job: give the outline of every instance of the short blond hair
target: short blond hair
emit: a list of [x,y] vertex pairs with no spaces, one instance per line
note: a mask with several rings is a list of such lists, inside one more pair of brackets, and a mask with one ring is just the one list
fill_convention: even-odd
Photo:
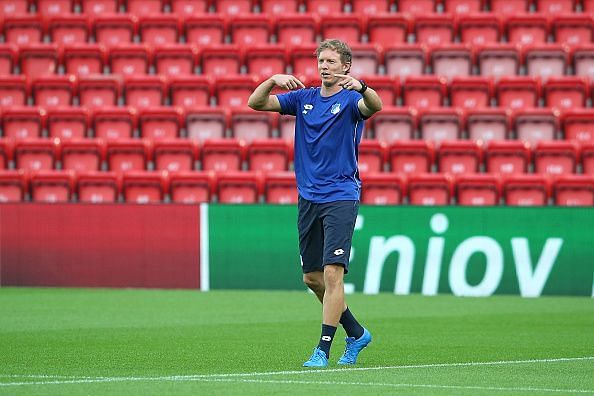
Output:
[[340,55],[340,59],[343,64],[348,64],[349,68],[346,72],[347,74],[350,70],[350,66],[352,65],[352,51],[348,44],[338,39],[327,39],[320,43],[316,50],[316,58],[318,58],[321,52],[328,49],[336,52]]

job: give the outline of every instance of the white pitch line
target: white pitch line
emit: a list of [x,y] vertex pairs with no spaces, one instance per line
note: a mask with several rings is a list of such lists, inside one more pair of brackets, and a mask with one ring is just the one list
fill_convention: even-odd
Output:
[[[236,378],[260,376],[283,375],[344,372],[401,369],[433,368],[454,367],[463,367],[486,366],[520,364],[564,362],[590,360],[594,360],[594,356],[580,357],[518,360],[479,362],[444,363],[390,366],[364,367],[359,367],[335,369],[310,369],[287,371],[265,372],[209,374],[150,377],[69,377],[57,376],[53,378],[69,378],[65,380],[59,381],[18,382],[0,383],[0,387],[31,385],[52,385],[88,383],[119,382],[158,381],[187,381],[224,379],[225,378]],[[24,375],[22,376],[14,375],[15,378],[52,378],[51,376],[36,375]]]

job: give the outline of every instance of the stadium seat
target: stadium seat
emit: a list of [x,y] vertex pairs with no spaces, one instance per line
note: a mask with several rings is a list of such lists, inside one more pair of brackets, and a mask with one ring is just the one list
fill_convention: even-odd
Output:
[[479,74],[483,76],[492,77],[497,80],[503,76],[511,76],[519,74],[521,59],[520,50],[514,44],[497,44],[486,44],[476,49],[477,63],[479,70]]
[[141,204],[154,203],[158,203],[164,200],[167,182],[166,173],[162,172],[138,171],[128,171],[123,173],[122,180],[122,191],[125,202]]
[[202,142],[208,139],[219,139],[225,137],[225,133],[228,127],[228,110],[222,108],[206,107],[192,107],[185,110],[186,122],[186,129],[188,137]]
[[199,64],[198,59],[198,48],[192,45],[178,44],[169,44],[155,47],[153,55],[156,74],[163,75],[170,77],[175,77],[185,75],[190,75],[194,74],[195,67]]
[[351,8],[353,13],[361,15],[374,15],[382,13],[386,13],[390,11],[392,0],[350,0]]
[[437,11],[437,4],[442,2],[439,0],[396,0],[398,12],[402,13],[417,14],[431,14]]
[[392,45],[384,48],[384,60],[386,73],[387,75],[399,77],[401,81],[410,76],[423,75],[427,61],[426,50],[424,46],[413,44],[402,44],[400,45]]
[[121,0],[82,0],[84,1],[79,1],[81,8],[83,14],[97,15],[108,14],[113,14],[117,12]]
[[468,44],[458,44],[443,44],[430,50],[429,55],[432,74],[445,77],[451,81],[452,78],[459,76],[461,77],[468,76],[472,73],[473,63],[473,55],[471,46]]
[[78,93],[80,105],[91,108],[96,108],[114,106],[118,105],[118,100],[121,93],[121,80],[118,76],[104,75],[89,75],[91,76],[80,77],[78,80]]
[[287,57],[285,45],[279,44],[261,44],[247,47],[244,48],[243,58],[248,74],[259,76],[263,78],[267,78],[275,74],[286,74]]
[[363,173],[362,180],[361,203],[371,205],[397,205],[401,204],[406,196],[406,180],[404,175],[392,173]]
[[82,203],[113,203],[117,202],[121,191],[121,179],[116,172],[104,172],[90,171],[90,172],[77,173],[77,189],[78,201]]
[[0,202],[4,203],[7,202],[20,202],[25,200],[28,190],[28,179],[24,171],[12,170],[0,170]]
[[276,125],[276,120],[277,114],[270,112],[254,112],[253,110],[245,107],[230,108],[230,119],[229,123],[233,137],[244,141],[249,144],[254,140],[266,139],[272,136],[272,132]]
[[0,75],[4,76],[12,74],[13,69],[17,62],[18,58],[18,46],[12,44],[8,44],[0,43]]
[[460,109],[450,108],[428,108],[419,112],[419,130],[421,138],[433,141],[437,145],[444,140],[455,140],[460,138],[462,134],[464,123],[463,114]]
[[360,42],[363,29],[363,20],[354,14],[329,14],[324,17],[323,21],[320,25],[320,33],[323,39],[335,38],[350,43],[356,43]]
[[223,16],[215,14],[198,14],[189,16],[184,22],[186,42],[190,44],[195,44],[203,46],[207,46],[217,44],[223,44],[226,32],[226,20]]
[[484,0],[443,0],[444,8],[444,13],[461,14],[476,13],[480,12],[484,10]]
[[501,38],[503,30],[503,24],[496,14],[490,13],[474,13],[463,16],[460,16],[458,20],[458,27],[461,42],[473,45],[474,46],[494,43],[498,43]]
[[153,140],[162,139],[173,139],[180,136],[180,130],[183,124],[183,111],[179,108],[167,106],[161,107],[145,107],[138,109],[138,126],[141,137]]
[[229,18],[228,23],[228,32],[232,42],[241,46],[251,46],[257,44],[265,44],[269,42],[273,27],[272,20],[267,15],[261,14],[237,14]]
[[594,142],[582,142],[581,145],[581,150],[582,172],[583,174],[594,175]]
[[16,169],[23,169],[27,171],[49,170],[53,169],[57,159],[59,140],[47,139],[23,139],[15,141],[14,151],[15,165]]
[[381,14],[372,14],[368,16],[367,23],[367,27],[368,41],[386,48],[394,44],[406,43],[411,29],[411,21],[407,14],[393,14],[383,13]]
[[375,114],[368,122],[372,122],[372,128],[374,132],[374,138],[378,140],[389,144],[397,140],[409,140],[413,138],[417,127],[417,112],[412,108],[395,107],[385,106],[382,111]]
[[552,189],[552,193],[555,205],[564,206],[594,206],[594,176],[588,175],[563,175],[554,180]]
[[556,175],[563,175],[576,173],[579,156],[579,147],[576,142],[568,141],[539,141],[534,148],[534,172],[539,174]]
[[31,45],[20,47],[20,66],[21,74],[25,75],[30,79],[47,74],[53,74],[57,71],[59,55],[57,46],[52,44],[39,44],[35,45],[31,44]]
[[590,80],[594,79],[594,44],[590,43],[591,44],[584,44],[576,46],[572,48],[572,59],[574,74],[577,76],[581,76],[590,78]]
[[71,200],[75,187],[75,173],[70,171],[40,170],[32,173],[30,176],[31,200],[35,202],[55,203],[62,202],[67,202]]
[[243,75],[221,75],[216,78],[215,93],[218,106],[231,107],[238,107],[247,106],[248,99],[257,85],[257,81],[253,76]]
[[568,14],[566,15],[562,15],[554,16],[552,20],[552,32],[555,39],[555,42],[572,46],[591,43],[594,36],[594,21],[590,15],[576,14]]
[[14,143],[12,139],[6,138],[0,138],[0,170],[8,169],[13,159],[14,151]]
[[465,174],[456,176],[456,200],[458,205],[469,206],[498,206],[501,195],[501,181],[499,176],[491,174]]
[[61,141],[60,154],[60,158],[62,165],[62,169],[72,170],[78,172],[97,171],[101,170],[102,163],[105,159],[105,143],[100,139],[90,139],[69,139]]
[[582,8],[583,12],[590,14],[594,12],[594,1],[592,0],[582,0]]
[[47,108],[62,106],[69,106],[73,104],[73,100],[76,92],[76,79],[74,75],[46,75],[36,77],[31,84],[31,94],[34,101],[35,105]]
[[73,12],[74,8],[75,0],[33,0],[32,3],[36,4],[36,9],[39,14],[48,16],[62,14],[68,14]]
[[141,108],[159,106],[164,104],[167,93],[167,81],[164,76],[144,75],[131,75],[126,77],[124,84],[124,100],[127,105],[137,108]]
[[154,14],[158,14],[162,13],[165,3],[169,1],[165,0],[123,0],[123,2],[126,6],[127,13],[134,15],[141,16]]
[[253,2],[252,0],[218,0],[215,2],[213,2],[214,5],[218,14],[223,14],[232,15],[250,13],[252,12]]
[[292,48],[289,53],[293,73],[292,74],[297,76],[312,77],[318,77],[318,71],[315,53],[317,46],[316,44],[303,44]]
[[219,172],[238,171],[242,169],[242,165],[246,155],[246,148],[244,143],[240,140],[227,138],[229,139],[213,139],[207,140],[203,143],[201,156],[202,170],[211,170]]
[[524,61],[526,68],[527,75],[540,77],[543,82],[552,76],[561,76],[565,74],[569,60],[568,48],[560,44],[549,43],[549,44],[530,45],[525,48],[524,53]]
[[0,19],[7,16],[25,14],[29,11],[29,0],[4,0],[0,5]]
[[575,12],[577,1],[575,0],[534,0],[536,12],[553,15],[563,13],[571,13]]
[[528,143],[532,146],[542,140],[550,140],[554,139],[559,129],[559,115],[557,110],[548,108],[539,108],[533,109],[527,108],[516,111],[513,116],[514,129],[516,133],[517,139]]
[[92,123],[95,137],[101,138],[106,140],[126,138],[131,138],[133,135],[136,128],[137,120],[136,112],[133,108],[119,107],[102,107],[94,110]]
[[448,173],[456,175],[478,173],[482,164],[483,154],[481,145],[477,142],[465,140],[448,140],[441,142],[438,152],[437,164],[439,172],[444,173]]
[[414,31],[417,43],[435,46],[453,42],[456,31],[455,19],[451,15],[441,14],[420,14],[415,16],[414,25]]
[[537,107],[539,102],[541,88],[539,79],[535,77],[519,76],[510,76],[508,77],[503,77],[497,82],[496,89],[496,96],[498,107],[517,109]]
[[458,107],[466,109],[472,109],[489,107],[493,96],[494,90],[493,82],[490,78],[478,76],[461,76],[463,77],[454,76],[451,81],[449,89],[450,95],[450,105],[453,107]]
[[86,108],[76,107],[69,107],[59,108],[60,107],[47,110],[46,124],[49,138],[54,138],[67,139],[76,138],[81,139],[87,137],[87,130],[89,126],[90,119],[88,110]]
[[260,4],[261,12],[265,14],[278,16],[293,13],[295,13],[299,11],[300,0],[260,0]]
[[399,80],[392,76],[372,74],[368,75],[362,74],[356,77],[364,81],[367,85],[372,87],[381,98],[384,107],[394,106],[398,104],[398,99],[400,96],[400,87]]
[[217,175],[217,194],[219,203],[238,204],[258,203],[262,188],[262,181],[259,173],[248,171],[243,172],[224,172]]
[[374,139],[362,139],[358,147],[358,170],[362,173],[374,173],[383,172],[387,156],[387,144]]
[[468,109],[465,115],[466,129],[469,139],[475,141],[480,141],[486,144],[493,140],[504,140],[510,135],[511,127],[511,118],[510,111],[502,108],[479,108],[477,109]]
[[109,47],[118,45],[129,44],[133,42],[133,39],[137,31],[138,19],[132,14],[104,14],[96,17],[93,22],[95,42]]
[[566,140],[575,140],[581,142],[594,142],[594,110],[588,108],[586,109],[569,109],[563,113],[562,117],[563,129]]
[[292,149],[286,141],[279,139],[261,139],[252,141],[247,147],[247,155],[248,169],[252,171],[273,172],[284,171],[288,170],[289,164],[291,157]]
[[547,176],[543,175],[512,175],[503,179],[503,194],[506,205],[513,206],[547,206],[550,193],[550,182]]
[[165,170],[170,172],[187,171],[191,171],[195,169],[195,163],[199,157],[199,147],[196,141],[185,139],[160,139],[153,142],[153,153],[155,168],[157,170]]
[[286,172],[269,172],[264,175],[264,183],[263,190],[265,202],[269,204],[297,204],[298,200],[298,192],[294,172],[284,171]]
[[411,106],[420,109],[432,107],[441,107],[447,92],[447,82],[445,78],[431,75],[425,76],[408,76],[402,86],[402,94],[404,106]]
[[45,127],[45,120],[46,114],[45,110],[37,107],[21,107],[13,106],[2,111],[1,124],[2,125],[3,137],[19,139],[37,138],[42,136],[42,133]]
[[187,17],[187,16],[198,15],[203,14],[207,12],[210,5],[210,0],[170,0],[171,12],[176,15]]
[[295,128],[295,117],[288,115],[280,115],[278,119],[278,127],[280,138],[286,141],[292,142],[294,140]]
[[79,76],[87,76],[95,74],[102,74],[104,66],[106,62],[106,55],[104,47],[98,44],[72,44],[64,47],[62,55],[62,61],[64,65],[65,74],[73,74]]
[[509,14],[505,21],[506,33],[509,43],[524,45],[546,43],[549,32],[549,21],[546,16],[538,14]]
[[569,76],[551,76],[543,86],[543,96],[546,107],[554,107],[563,110],[568,109],[581,108],[585,107],[590,94],[588,81],[585,77]]
[[30,88],[25,76],[21,75],[10,75],[0,75],[0,108],[8,108],[14,106],[25,106],[27,103],[27,99],[29,95]]
[[427,206],[440,205],[449,205],[454,192],[453,188],[454,186],[452,177],[446,174],[431,174],[426,173],[422,174],[410,174],[408,177],[408,191],[409,203],[412,205],[423,205]]
[[182,203],[193,204],[206,202],[210,202],[215,188],[215,177],[213,172],[191,171],[193,172],[173,172],[169,174],[169,188],[171,201],[177,203]]
[[276,18],[276,31],[277,43],[285,45],[293,45],[310,44],[315,43],[316,37],[319,31],[319,21],[315,14],[303,14],[281,13]]
[[148,140],[121,138],[107,141],[106,152],[106,159],[109,171],[124,172],[138,170],[146,170],[148,163],[151,159],[152,147]]
[[487,145],[484,152],[485,160],[485,165],[487,173],[512,174],[519,174],[526,173],[531,162],[531,154],[530,147],[527,143],[519,141],[503,141],[493,140]]
[[25,15],[13,15],[6,18],[1,26],[3,27],[4,42],[14,44],[19,46],[24,45],[39,43],[43,42],[44,29],[41,16],[24,14]]
[[332,14],[342,13],[344,5],[344,0],[304,0],[306,7],[307,13],[314,14],[318,14],[324,16]]
[[391,144],[388,149],[389,162],[392,173],[417,174],[430,172],[435,159],[435,151],[432,143],[425,140],[412,140],[408,141],[396,141]]
[[382,60],[381,54],[379,48],[373,44],[359,44],[355,43],[350,46],[352,51],[352,65],[349,73],[356,77],[364,75],[378,74],[380,65]]
[[210,102],[210,98],[213,94],[213,84],[211,79],[206,76],[177,76],[170,79],[169,87],[170,91],[171,103],[174,106],[178,106],[186,108],[204,106],[208,106]]
[[50,41],[61,45],[66,45],[76,43],[87,43],[91,29],[90,23],[88,17],[83,15],[69,14],[57,14],[51,17],[50,17],[47,23],[47,29],[50,39]]
[[158,14],[156,15],[144,15],[139,18],[138,27],[138,32],[141,42],[152,45],[160,45],[177,43],[181,34],[181,21],[177,16],[169,14]]
[[109,52],[109,62],[112,75],[113,74],[119,74],[125,76],[132,76],[148,74],[150,64],[152,63],[152,52],[149,47],[142,44],[133,44],[125,45],[123,44],[116,47],[111,48]]
[[235,75],[239,74],[241,65],[241,55],[239,47],[236,45],[227,44],[225,45],[213,45],[203,48],[200,54],[202,65],[202,74],[216,77],[221,76]]

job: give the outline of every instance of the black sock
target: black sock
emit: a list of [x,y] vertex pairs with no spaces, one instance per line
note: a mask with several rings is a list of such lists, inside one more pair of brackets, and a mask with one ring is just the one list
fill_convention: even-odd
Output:
[[337,327],[332,326],[324,324],[322,324],[322,331],[320,340],[318,346],[321,350],[325,352],[326,356],[329,358],[330,349]]
[[350,311],[348,307],[342,314],[340,318],[340,323],[344,328],[346,332],[349,337],[353,337],[356,339],[360,338],[363,334],[364,330],[362,326],[359,324]]

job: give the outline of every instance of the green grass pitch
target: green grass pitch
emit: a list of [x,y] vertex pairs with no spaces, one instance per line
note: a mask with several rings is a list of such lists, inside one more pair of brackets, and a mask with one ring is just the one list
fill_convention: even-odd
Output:
[[344,369],[335,364],[344,347],[343,330],[339,329],[332,350],[328,370],[308,370],[300,367],[317,343],[320,327],[320,306],[311,294],[304,292],[240,291],[180,291],[1,288],[0,293],[0,395],[60,394],[90,394],[195,395],[199,394],[284,395],[307,394],[343,395],[380,394],[491,395],[594,394],[594,300],[590,298],[554,297],[527,299],[511,296],[471,298],[350,294],[348,301],[353,312],[372,332],[374,340],[360,356],[359,365]]

